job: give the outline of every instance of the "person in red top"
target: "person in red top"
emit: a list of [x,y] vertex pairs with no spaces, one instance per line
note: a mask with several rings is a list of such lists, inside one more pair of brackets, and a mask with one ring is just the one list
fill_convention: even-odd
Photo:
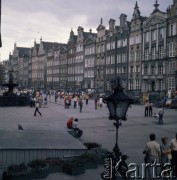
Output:
[[74,119],[73,117],[70,117],[67,122],[67,127],[70,129],[72,129],[72,127]]
[[77,127],[78,121],[78,120],[76,117],[75,119],[72,117],[70,117],[67,122],[67,126],[69,129],[73,129],[75,133],[74,137],[80,138],[82,136],[83,132],[82,130]]

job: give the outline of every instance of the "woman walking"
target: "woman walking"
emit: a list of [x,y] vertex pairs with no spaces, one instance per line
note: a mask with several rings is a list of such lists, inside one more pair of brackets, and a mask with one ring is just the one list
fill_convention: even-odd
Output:
[[40,102],[36,101],[35,108],[34,116],[36,116],[36,112],[41,115],[40,116],[43,114],[39,111],[39,103]]

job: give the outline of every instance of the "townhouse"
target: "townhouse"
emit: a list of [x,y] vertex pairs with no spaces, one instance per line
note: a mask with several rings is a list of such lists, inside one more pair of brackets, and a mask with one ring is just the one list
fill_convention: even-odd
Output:
[[137,2],[135,4],[131,21],[127,21],[127,14],[121,14],[119,18],[119,25],[116,25],[116,20],[111,18],[108,23],[108,30],[103,23],[102,17],[96,33],[92,33],[92,29],[88,32],[84,32],[84,28],[80,25],[77,29],[77,35],[74,35],[74,32],[71,28],[69,39],[67,44],[63,44],[55,42],[44,42],[41,37],[39,45],[35,40],[33,48],[19,48],[14,43],[14,49],[13,53],[9,58],[9,63],[13,68],[15,81],[23,86],[52,89],[74,89],[83,87],[88,88],[98,88],[105,92],[111,92],[114,80],[117,75],[121,76],[123,88],[131,93],[162,92],[166,93],[170,89],[172,90],[177,88],[177,35],[177,0],[174,0],[172,5],[164,12],[160,11],[158,1],[155,1],[154,8],[149,17],[143,17],[140,12],[140,9]]

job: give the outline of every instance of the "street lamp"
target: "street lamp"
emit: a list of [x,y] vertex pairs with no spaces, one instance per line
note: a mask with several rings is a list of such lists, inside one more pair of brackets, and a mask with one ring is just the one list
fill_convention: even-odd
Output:
[[126,113],[128,109],[129,105],[133,103],[133,100],[127,96],[123,93],[123,89],[120,83],[120,77],[117,77],[115,81],[115,86],[113,94],[112,94],[106,98],[105,99],[106,102],[110,113],[109,119],[112,120],[116,120],[115,127],[116,125],[116,141],[115,145],[113,149],[113,151],[116,155],[120,155],[120,150],[118,144],[118,129],[120,124],[120,120],[126,120]]

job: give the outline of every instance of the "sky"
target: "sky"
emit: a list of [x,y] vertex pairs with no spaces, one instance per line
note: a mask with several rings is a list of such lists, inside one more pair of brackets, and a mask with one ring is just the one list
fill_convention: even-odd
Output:
[[[11,51],[12,54],[14,47],[14,43],[16,43],[18,47],[33,47],[34,43],[34,39],[39,44],[41,36],[43,41],[65,43],[67,43],[70,33],[72,27],[75,35],[77,35],[77,30],[79,26],[83,27],[85,32],[89,32],[90,27],[92,30],[92,32],[96,33],[96,29],[100,23],[101,16],[103,19],[103,25],[108,27],[108,23],[111,18],[116,20],[116,25],[119,25],[119,18],[121,13],[127,14],[127,19],[129,22],[132,18],[133,11],[135,6],[136,0],[1,0],[1,26],[2,46],[0,49],[0,61],[7,60]],[[142,17],[143,16],[149,16],[154,9],[155,0],[137,0]],[[160,10],[165,12],[168,7],[173,4],[173,0],[158,0]]]

